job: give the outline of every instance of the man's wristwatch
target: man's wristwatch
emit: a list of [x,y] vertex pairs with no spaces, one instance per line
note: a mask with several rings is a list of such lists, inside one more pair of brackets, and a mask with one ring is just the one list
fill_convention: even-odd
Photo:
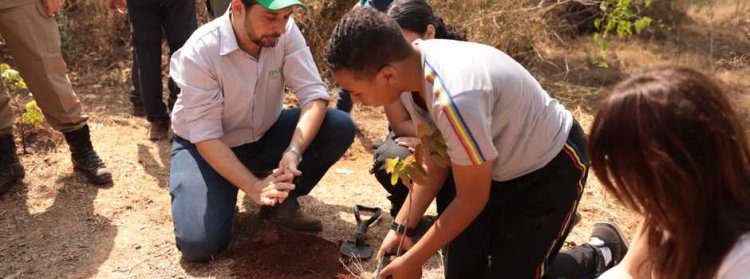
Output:
[[406,227],[406,226],[394,221],[392,224],[391,229],[397,233],[404,234],[410,238],[415,236],[416,232],[416,228],[410,228]]
[[296,146],[292,145],[290,145],[286,150],[285,152],[290,152],[294,154],[297,158],[297,164],[299,164],[300,163],[302,159],[302,155],[298,148]]

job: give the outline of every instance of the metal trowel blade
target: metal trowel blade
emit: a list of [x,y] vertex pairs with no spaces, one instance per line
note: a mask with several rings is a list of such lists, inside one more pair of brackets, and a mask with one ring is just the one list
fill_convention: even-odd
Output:
[[372,247],[368,245],[363,245],[359,246],[350,241],[346,241],[341,244],[340,248],[340,252],[343,256],[364,261],[368,260],[372,257],[373,253]]

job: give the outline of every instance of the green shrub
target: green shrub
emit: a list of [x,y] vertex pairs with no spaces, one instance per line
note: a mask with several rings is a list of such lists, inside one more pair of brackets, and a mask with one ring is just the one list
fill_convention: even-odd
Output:
[[609,67],[605,60],[611,34],[616,33],[618,38],[623,38],[631,36],[634,34],[639,34],[652,23],[653,19],[643,15],[643,10],[647,9],[651,4],[651,0],[602,0],[599,7],[603,14],[594,20],[594,25],[597,31],[593,36],[593,38],[597,46],[597,64],[603,67]]

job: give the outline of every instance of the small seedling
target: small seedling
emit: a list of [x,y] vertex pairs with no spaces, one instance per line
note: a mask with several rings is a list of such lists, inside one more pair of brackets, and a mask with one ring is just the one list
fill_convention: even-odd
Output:
[[434,125],[430,124],[422,123],[417,127],[417,136],[421,142],[414,147],[414,153],[406,157],[402,160],[398,158],[393,158],[387,159],[385,168],[386,172],[391,174],[391,185],[397,185],[399,178],[405,185],[409,185],[414,182],[419,184],[424,183],[427,173],[423,166],[423,162],[424,156],[429,156],[432,161],[441,168],[447,167],[450,161],[448,156],[446,144],[441,134]]
[[[420,141],[414,148],[414,153],[406,157],[402,160],[398,158],[387,159],[385,168],[386,172],[391,174],[391,184],[395,186],[400,178],[408,188],[411,194],[411,183],[423,184],[427,176],[427,173],[423,166],[423,160],[427,155],[438,166],[442,168],[448,167],[450,162],[447,151],[447,147],[441,134],[433,124],[420,123],[417,129],[417,136]],[[401,250],[405,235],[402,235],[397,250],[400,253],[386,255],[379,264],[376,273],[379,277],[380,271],[394,259],[404,252]],[[406,223],[409,223],[410,216],[407,212],[406,219]],[[409,195],[409,205],[411,205],[411,195]]]
[[639,34],[653,22],[652,18],[643,15],[642,11],[650,7],[652,0],[602,0],[599,7],[602,12],[601,17],[595,18],[593,24],[597,31],[593,34],[593,39],[596,44],[597,52],[596,62],[600,67],[607,68],[606,57],[606,53],[609,46],[609,35],[616,32],[618,38],[625,38],[633,35],[633,33]]
[[[22,93],[28,90],[27,86],[20,74],[17,70],[11,68],[8,64],[2,63],[0,66],[0,81],[5,88],[11,93],[15,93],[11,99],[16,107],[19,108],[23,107],[19,122],[35,129],[39,129],[44,121],[44,116],[40,108],[37,104],[32,94],[29,93],[25,105],[20,105],[23,100],[19,100],[19,98],[24,98]],[[23,153],[27,153],[26,148],[26,141],[27,133],[25,125],[20,125],[22,147]]]
[[35,128],[40,128],[43,122],[44,122],[44,118],[43,114],[41,110],[34,99],[31,99],[24,107],[24,111],[21,115],[21,123],[29,125]]
[[0,66],[0,73],[2,77],[2,81],[6,88],[11,92],[16,92],[22,90],[26,90],[28,89],[24,81],[17,70],[11,68],[8,64],[2,63]]

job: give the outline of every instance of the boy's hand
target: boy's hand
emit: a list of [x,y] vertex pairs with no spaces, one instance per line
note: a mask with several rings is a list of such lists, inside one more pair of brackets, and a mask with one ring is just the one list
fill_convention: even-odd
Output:
[[411,153],[415,153],[415,149],[421,142],[420,138],[415,137],[399,137],[395,139],[395,142],[399,145],[405,147],[409,149]]
[[64,4],[64,0],[42,0],[43,5],[45,8],[47,17],[51,17],[61,9]]
[[[393,230],[389,230],[382,243],[379,249],[377,256],[378,261],[382,261],[383,258],[388,251],[392,251],[395,253],[399,248],[399,244],[401,244],[400,250],[405,251],[409,249],[414,245],[410,237],[397,233]],[[403,243],[401,241],[403,236]]]
[[295,190],[295,185],[291,183],[294,175],[290,173],[285,173],[278,169],[275,169],[272,174],[261,180],[257,181],[250,186],[248,196],[259,205],[273,206],[284,201],[288,196],[290,191]]
[[423,263],[418,263],[410,262],[407,257],[403,257],[396,258],[381,271],[379,279],[386,279],[390,278],[397,279],[418,279],[422,277],[422,267]]

